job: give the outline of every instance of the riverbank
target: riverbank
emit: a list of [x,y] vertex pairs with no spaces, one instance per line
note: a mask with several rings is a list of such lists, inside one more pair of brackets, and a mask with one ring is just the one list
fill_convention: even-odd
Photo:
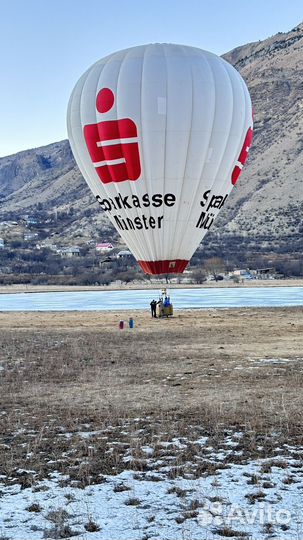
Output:
[[288,287],[303,286],[303,279],[295,278],[291,279],[284,279],[244,280],[239,283],[232,281],[209,281],[199,284],[179,283],[181,284],[160,282],[155,281],[151,283],[145,282],[117,285],[113,284],[106,286],[68,286],[46,285],[14,285],[0,286],[0,294],[5,294],[45,292],[66,292],[89,291],[132,290],[146,290],[153,289],[160,290],[166,286],[169,290],[181,288],[216,288],[271,287]]

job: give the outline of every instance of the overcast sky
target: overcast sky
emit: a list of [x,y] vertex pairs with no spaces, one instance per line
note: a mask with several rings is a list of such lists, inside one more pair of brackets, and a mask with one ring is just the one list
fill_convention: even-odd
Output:
[[140,44],[155,42],[171,42],[195,46],[221,54],[246,43],[264,39],[278,32],[287,32],[303,20],[303,0],[254,0],[245,2],[238,0],[20,0],[0,0],[0,50],[1,72],[0,99],[0,156],[4,156],[23,150],[48,144],[66,138],[66,108],[72,88],[82,73],[95,61],[112,52]]

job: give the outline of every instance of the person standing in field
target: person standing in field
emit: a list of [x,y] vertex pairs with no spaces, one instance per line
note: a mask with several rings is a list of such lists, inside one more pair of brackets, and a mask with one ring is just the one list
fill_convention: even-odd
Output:
[[157,317],[156,312],[156,308],[157,304],[156,300],[153,299],[150,304],[151,312],[151,316],[155,318]]

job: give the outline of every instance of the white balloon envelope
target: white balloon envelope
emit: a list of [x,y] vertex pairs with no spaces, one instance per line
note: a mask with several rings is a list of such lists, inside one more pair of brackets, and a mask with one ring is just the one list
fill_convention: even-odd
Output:
[[223,206],[243,167],[252,139],[252,105],[246,85],[238,72],[223,59],[209,52],[188,46],[169,44],[150,44],[119,51],[100,60],[84,73],[74,88],[69,102],[67,122],[69,139],[74,156],[81,172],[99,203],[145,272],[151,274],[182,272]]

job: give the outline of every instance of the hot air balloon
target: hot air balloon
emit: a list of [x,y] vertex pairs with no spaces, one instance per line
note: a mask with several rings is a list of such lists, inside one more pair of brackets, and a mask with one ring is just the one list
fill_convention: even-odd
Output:
[[67,120],[68,134],[73,154],[81,172],[103,210],[107,215],[145,272],[150,274],[181,273],[224,205],[232,188],[236,183],[248,154],[252,139],[252,105],[246,85],[238,72],[227,62],[212,53],[192,47],[173,44],[149,44],[116,52],[98,61],[84,73],[75,86],[69,102]]

